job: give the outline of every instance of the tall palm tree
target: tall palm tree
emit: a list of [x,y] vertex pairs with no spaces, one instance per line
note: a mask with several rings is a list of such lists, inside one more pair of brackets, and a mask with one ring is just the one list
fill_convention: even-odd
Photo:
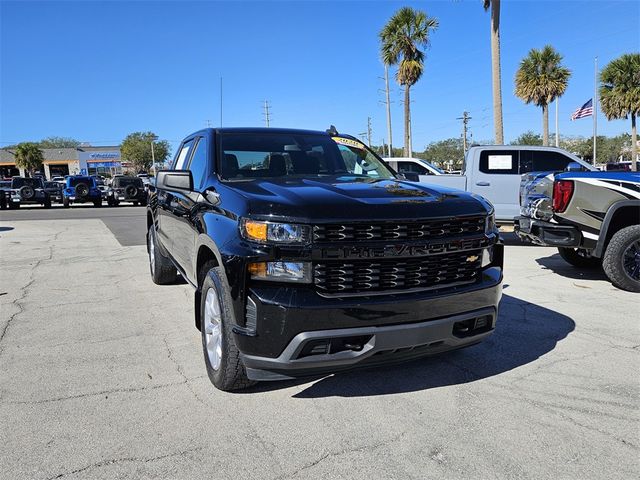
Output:
[[492,67],[493,114],[494,118],[495,143],[499,145],[504,144],[502,104],[501,85],[500,37],[499,27],[500,25],[500,0],[482,0],[485,12],[491,7],[491,45]]
[[542,50],[532,49],[527,56],[521,62],[515,77],[515,94],[527,104],[532,103],[542,108],[543,116],[543,145],[549,146],[548,106],[552,101],[561,96],[566,90],[571,73],[569,69],[561,65],[562,56],[550,45],[546,45]]
[[24,142],[17,145],[14,153],[16,166],[17,166],[26,170],[30,176],[42,166],[44,160],[44,156],[42,151],[36,143],[30,142]]
[[425,54],[420,48],[427,48],[430,42],[430,35],[437,27],[439,22],[434,18],[428,17],[426,13],[408,7],[404,7],[397,11],[390,19],[379,34],[381,45],[381,55],[384,65],[398,65],[398,70],[396,74],[396,80],[404,89],[404,121],[405,125],[404,146],[404,156],[412,156],[411,134],[410,89],[422,76],[424,69],[424,62]]
[[636,161],[638,157],[637,144],[636,115],[640,114],[640,54],[626,54],[610,62],[600,73],[600,81],[599,96],[602,110],[609,120],[631,117],[632,133],[632,170],[637,171]]

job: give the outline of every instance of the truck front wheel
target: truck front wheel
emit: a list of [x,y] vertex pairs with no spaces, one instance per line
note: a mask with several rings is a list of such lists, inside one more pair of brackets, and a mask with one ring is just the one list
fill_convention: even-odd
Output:
[[624,228],[615,233],[612,237],[606,249],[603,259],[603,268],[605,273],[613,285],[621,289],[634,292],[640,292],[640,225],[635,225]]
[[210,380],[216,388],[225,391],[237,390],[249,387],[254,383],[247,378],[246,371],[235,343],[232,330],[233,320],[229,290],[224,279],[224,271],[210,262],[203,267],[206,272],[202,286],[200,310],[202,322],[201,334],[206,368]]
[[591,256],[589,251],[584,249],[564,247],[558,247],[558,251],[561,257],[568,263],[579,268],[597,268],[601,265],[601,261],[599,258]]
[[150,225],[147,235],[147,246],[149,257],[150,271],[152,280],[155,284],[162,285],[170,284],[176,282],[177,270],[169,258],[163,256],[159,248],[154,225]]

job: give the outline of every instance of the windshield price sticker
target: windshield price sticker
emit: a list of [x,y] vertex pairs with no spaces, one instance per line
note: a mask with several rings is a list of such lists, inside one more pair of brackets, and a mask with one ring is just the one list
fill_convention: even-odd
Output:
[[336,143],[344,145],[350,147],[352,147],[360,149],[365,149],[365,145],[361,143],[356,140],[349,139],[341,137],[332,137],[332,138]]
[[512,155],[488,155],[488,170],[511,170],[513,166],[512,159]]

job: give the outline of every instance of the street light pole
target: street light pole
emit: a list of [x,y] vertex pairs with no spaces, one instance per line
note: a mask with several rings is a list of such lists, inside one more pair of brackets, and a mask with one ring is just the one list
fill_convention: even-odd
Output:
[[157,175],[158,168],[157,167],[155,160],[154,143],[158,138],[158,136],[154,135],[152,136],[151,137],[151,148],[152,158],[152,162],[154,169],[154,174]]

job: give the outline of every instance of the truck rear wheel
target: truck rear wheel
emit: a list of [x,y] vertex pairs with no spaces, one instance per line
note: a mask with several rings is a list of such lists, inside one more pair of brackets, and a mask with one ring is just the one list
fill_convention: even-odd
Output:
[[67,197],[63,197],[63,208],[69,208],[70,204],[69,199]]
[[640,292],[640,225],[635,225],[624,228],[615,233],[611,239],[606,249],[603,259],[603,268],[605,273],[614,286],[624,290],[635,292]]
[[584,249],[564,247],[558,247],[558,251],[561,257],[568,263],[579,268],[597,268],[601,265],[601,261],[599,258],[591,256],[589,251]]
[[200,310],[202,322],[201,333],[206,369],[210,380],[216,388],[225,391],[237,390],[249,387],[255,383],[247,378],[246,371],[234,339],[232,330],[233,320],[229,290],[224,279],[224,271],[219,267],[215,267],[213,262],[209,262],[203,267],[206,272],[202,286]]

